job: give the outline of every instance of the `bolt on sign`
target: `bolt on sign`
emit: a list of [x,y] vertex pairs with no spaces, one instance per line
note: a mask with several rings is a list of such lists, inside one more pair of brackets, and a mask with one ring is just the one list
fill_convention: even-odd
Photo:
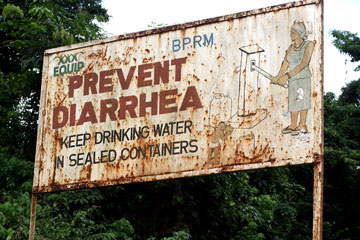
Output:
[[323,136],[323,112],[322,3],[318,0],[309,0],[203,20],[57,48],[45,51],[34,182],[33,189],[35,193],[120,184],[218,173],[232,171],[318,162],[322,158]]

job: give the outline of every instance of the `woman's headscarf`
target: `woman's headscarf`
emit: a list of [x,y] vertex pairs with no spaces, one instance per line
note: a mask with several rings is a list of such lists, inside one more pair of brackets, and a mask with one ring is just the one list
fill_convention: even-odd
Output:
[[304,41],[307,37],[306,28],[304,23],[302,22],[295,22],[292,26],[291,28],[295,30],[298,34],[299,33],[300,36]]

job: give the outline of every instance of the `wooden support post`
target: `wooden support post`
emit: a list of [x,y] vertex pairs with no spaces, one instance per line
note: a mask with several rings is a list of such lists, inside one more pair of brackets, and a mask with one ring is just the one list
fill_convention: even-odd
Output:
[[32,194],[31,207],[30,223],[29,234],[29,240],[34,240],[35,235],[35,231],[36,215],[37,196],[37,195],[38,194],[34,193]]
[[323,238],[323,198],[324,176],[324,159],[320,159],[322,160],[319,162],[315,162],[314,167],[314,182],[313,203],[313,240],[322,240]]

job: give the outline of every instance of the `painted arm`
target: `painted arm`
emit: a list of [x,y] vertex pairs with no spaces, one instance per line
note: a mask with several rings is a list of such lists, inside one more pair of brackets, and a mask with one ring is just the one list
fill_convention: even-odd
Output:
[[287,55],[289,52],[292,46],[291,44],[286,52],[284,59],[282,63],[279,71],[277,75],[273,78],[271,82],[274,83],[278,84],[279,83],[279,79],[283,76],[289,67],[289,64],[286,59]]

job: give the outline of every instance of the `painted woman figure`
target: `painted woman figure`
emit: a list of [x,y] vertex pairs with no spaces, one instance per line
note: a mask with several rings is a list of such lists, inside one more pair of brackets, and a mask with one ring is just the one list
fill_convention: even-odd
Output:
[[[310,62],[314,47],[314,42],[307,40],[306,28],[303,22],[295,22],[291,28],[290,37],[293,43],[289,47],[287,51],[283,62],[277,76],[272,79],[272,82],[277,84],[284,85],[288,82],[288,110],[291,115],[291,121],[290,125],[283,129],[281,133],[285,134],[298,135],[300,132],[304,133],[308,132],[306,124],[306,120],[308,111],[311,107],[311,73],[309,67],[309,62]],[[300,119],[298,124],[298,117],[300,114]]]

